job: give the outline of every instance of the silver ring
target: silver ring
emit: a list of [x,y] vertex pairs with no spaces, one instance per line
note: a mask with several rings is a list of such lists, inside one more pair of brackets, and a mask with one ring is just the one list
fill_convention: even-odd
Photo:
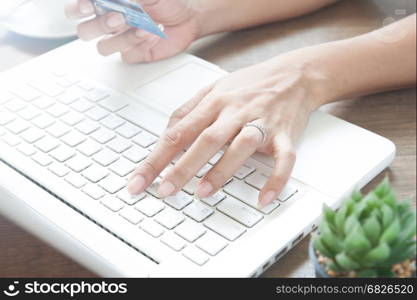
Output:
[[262,144],[266,142],[267,138],[267,130],[263,124],[262,124],[260,120],[257,120],[250,122],[245,125],[244,127],[253,127],[258,129],[262,135]]

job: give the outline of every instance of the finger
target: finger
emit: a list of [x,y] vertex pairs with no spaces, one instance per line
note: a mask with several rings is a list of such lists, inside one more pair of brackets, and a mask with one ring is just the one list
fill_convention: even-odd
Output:
[[275,166],[271,175],[268,180],[265,184],[260,193],[259,198],[259,203],[260,207],[264,207],[273,201],[277,199],[280,193],[286,184],[290,176],[295,163],[296,157],[294,149],[291,141],[289,137],[277,137],[274,143],[275,151]]
[[131,64],[135,63],[152,62],[160,59],[154,56],[154,51],[153,49],[158,43],[161,39],[159,36],[152,35],[141,43],[130,48],[122,52],[122,60],[127,63]]
[[217,114],[216,108],[209,104],[198,106],[188,115],[173,127],[168,129],[162,136],[158,142],[155,149],[138,167],[130,179],[128,186],[129,192],[132,194],[140,194],[145,188],[151,184],[154,180],[176,156],[179,153],[196,139],[199,134],[213,122]]
[[220,160],[205,176],[199,184],[196,194],[199,198],[203,198],[211,196],[213,194],[225,184],[246,161],[256,151],[263,141],[263,137],[260,131],[254,127],[244,127],[236,137],[226,151]]
[[202,133],[183,156],[180,159],[167,173],[163,179],[159,188],[158,192],[163,198],[177,193],[186,183],[190,181],[197,172],[227,143],[229,139],[235,135],[242,127],[243,121],[236,118],[232,119],[223,117],[223,118],[218,120],[208,128],[202,132]]
[[125,62],[132,63],[151,62],[171,57],[175,54],[181,52],[188,46],[190,42],[182,40],[182,36],[176,33],[172,32],[171,28],[167,27],[165,32],[169,39],[163,39],[153,34],[153,39],[151,38],[147,40],[147,42],[133,47],[122,53],[122,58]]
[[127,29],[128,27],[125,22],[123,14],[117,13],[108,13],[108,14],[100,16],[82,23],[77,26],[77,32],[79,37],[84,40],[91,40],[96,38],[105,34],[113,33],[122,31]]
[[99,41],[97,47],[100,54],[106,56],[113,54],[117,52],[122,52],[135,46],[151,38],[152,34],[149,33],[140,29],[131,28],[114,36],[106,37]]
[[74,1],[69,4],[65,7],[65,13],[68,18],[72,19],[76,19],[88,17],[94,15],[95,11],[94,7],[90,0],[77,0],[79,1]]
[[185,117],[192,111],[193,111],[198,104],[207,96],[212,89],[214,85],[215,84],[212,84],[208,86],[199,91],[195,96],[175,110],[171,116],[168,123],[167,128],[170,128],[174,126],[181,120]]

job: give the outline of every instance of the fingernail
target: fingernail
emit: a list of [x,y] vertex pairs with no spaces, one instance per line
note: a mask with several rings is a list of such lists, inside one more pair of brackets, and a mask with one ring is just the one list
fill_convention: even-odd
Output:
[[277,193],[273,191],[270,191],[265,194],[265,195],[261,200],[259,204],[262,207],[264,207],[270,203],[277,198]]
[[114,15],[113,15],[107,18],[106,22],[107,26],[111,28],[115,28],[121,26],[123,23],[124,25],[124,17],[122,15],[118,14]]
[[135,176],[129,180],[128,185],[128,190],[130,194],[135,195],[139,194],[144,191],[145,182],[146,182],[144,177],[141,175],[137,175]]
[[165,198],[171,195],[172,195],[176,188],[174,184],[171,182],[167,180],[168,181],[165,181],[159,186],[158,193],[161,198]]
[[83,1],[85,2],[81,2],[80,7],[80,12],[84,15],[89,15],[94,13],[94,8],[90,1]]
[[208,197],[213,190],[213,187],[211,183],[204,181],[198,187],[196,193],[197,197],[202,198]]

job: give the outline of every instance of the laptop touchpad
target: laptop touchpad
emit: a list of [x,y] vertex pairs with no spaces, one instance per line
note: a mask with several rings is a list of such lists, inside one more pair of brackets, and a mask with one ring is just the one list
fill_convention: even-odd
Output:
[[190,62],[174,70],[167,73],[160,77],[149,82],[135,90],[135,93],[142,98],[145,103],[159,111],[169,115],[182,104],[189,100],[201,89],[207,86],[224,75],[220,72],[217,72],[202,65],[195,62]]

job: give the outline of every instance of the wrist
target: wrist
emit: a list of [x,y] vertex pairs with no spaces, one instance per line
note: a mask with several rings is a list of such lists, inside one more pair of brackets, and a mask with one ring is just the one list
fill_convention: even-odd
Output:
[[220,18],[219,17],[225,8],[223,7],[227,4],[224,4],[222,0],[221,2],[210,0],[198,0],[190,1],[189,2],[194,15],[193,16],[194,21],[196,25],[196,39],[199,39],[209,35],[217,33],[223,31],[225,21]]
[[332,42],[299,49],[283,55],[286,56],[287,64],[291,64],[302,74],[303,84],[308,92],[308,100],[313,111],[322,105],[342,99],[349,94],[352,87],[350,82],[346,79],[345,75],[346,71],[350,66],[344,65],[339,60],[341,53],[345,53],[348,41],[343,41],[339,42]]

